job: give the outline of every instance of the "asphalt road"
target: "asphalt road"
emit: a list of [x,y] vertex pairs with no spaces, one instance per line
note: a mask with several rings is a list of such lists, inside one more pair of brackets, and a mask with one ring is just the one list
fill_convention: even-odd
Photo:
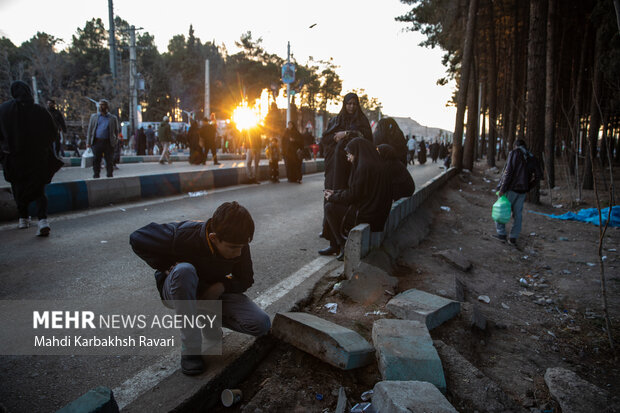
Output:
[[[251,248],[255,272],[255,284],[247,293],[252,299],[317,258],[317,250],[326,246],[328,242],[317,237],[321,227],[323,174],[304,176],[303,184],[282,183],[241,186],[211,191],[200,197],[180,197],[143,203],[129,204],[50,218],[52,232],[48,239],[35,237],[36,225],[27,230],[18,230],[14,224],[0,226],[0,300],[43,299],[102,299],[150,300],[158,296],[153,277],[153,271],[132,252],[128,242],[129,235],[133,230],[149,223],[208,219],[217,206],[225,201],[236,200],[250,210],[257,226]],[[31,412],[56,410],[92,388],[102,385],[114,388],[147,366],[158,362],[158,357],[130,356],[105,357],[101,356],[0,356],[0,402],[12,412]],[[441,172],[436,163],[411,168],[417,187]]]

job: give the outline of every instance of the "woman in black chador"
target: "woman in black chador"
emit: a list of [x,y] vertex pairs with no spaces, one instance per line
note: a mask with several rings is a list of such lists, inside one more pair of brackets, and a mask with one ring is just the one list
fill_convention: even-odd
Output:
[[[354,93],[348,93],[344,98],[342,108],[338,115],[330,120],[321,142],[323,146],[325,159],[325,180],[324,189],[329,190],[341,190],[347,188],[351,169],[351,165],[347,160],[344,148],[353,137],[361,137],[371,142],[373,138],[370,123],[360,108],[358,96]],[[318,252],[322,255],[332,255],[341,252],[337,237],[332,233],[326,221],[324,212],[322,236],[330,241],[330,246]]]
[[423,138],[419,144],[418,159],[418,160],[420,164],[425,164],[425,163],[427,159],[427,150],[425,142]]
[[410,197],[415,192],[415,185],[413,179],[406,166],[401,162],[399,157],[395,150],[388,144],[382,144],[377,147],[380,155],[385,165],[388,174],[391,187],[391,198],[393,202],[404,197]]
[[300,157],[298,151],[303,151],[303,138],[293,122],[289,121],[285,132],[282,139],[282,148],[285,164],[288,182],[302,183],[302,157]]
[[387,171],[374,144],[364,138],[354,138],[345,146],[346,156],[352,166],[347,188],[338,190],[325,189],[325,216],[332,233],[335,237],[340,253],[337,259],[342,260],[344,256],[345,237],[349,230],[360,223],[368,223],[372,232],[383,232],[385,222],[389,214],[391,206],[391,188]]

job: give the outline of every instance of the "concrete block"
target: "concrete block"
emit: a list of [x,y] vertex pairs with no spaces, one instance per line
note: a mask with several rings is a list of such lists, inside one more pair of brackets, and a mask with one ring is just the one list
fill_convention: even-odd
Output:
[[101,206],[105,206],[111,203],[119,203],[133,200],[140,199],[141,195],[140,177],[125,177],[123,178],[102,178],[86,181],[88,195],[89,207]]
[[57,413],[118,413],[119,409],[112,392],[108,387],[100,386],[91,390],[82,396],[57,411]]
[[[579,413],[617,411],[611,406],[615,402],[611,400],[610,394],[589,382],[584,380],[572,371],[558,367],[547,369],[544,378],[546,384],[553,399],[557,401],[563,413]],[[618,407],[617,399],[614,407]]]
[[383,270],[384,271],[389,274],[392,272],[392,260],[390,256],[385,252],[379,249],[373,251],[365,257],[364,257],[363,261],[368,264]]
[[372,399],[372,404],[376,411],[383,413],[457,413],[457,411],[435,386],[430,383],[421,381],[382,381],[374,385]]
[[447,262],[456,268],[460,270],[465,272],[469,271],[472,267],[472,263],[464,256],[459,251],[455,250],[446,250],[433,253],[433,256],[437,257]]
[[399,294],[387,303],[386,308],[393,314],[402,319],[411,320],[416,320],[424,323],[429,330],[433,329],[457,315],[460,311],[460,303],[456,301],[451,300],[416,289],[411,289]]
[[194,192],[214,188],[214,183],[213,170],[201,170],[203,171],[186,172],[180,174],[180,185],[182,193]]
[[380,319],[374,322],[372,332],[372,339],[375,347],[379,370],[384,380],[411,381],[427,381],[436,386],[442,393],[446,393],[446,384],[441,361],[434,347],[428,330],[424,324],[418,321],[410,320]]
[[373,362],[374,348],[359,334],[349,329],[310,314],[289,312],[290,313],[277,313],[273,321],[272,332],[276,337],[308,353],[331,365],[344,370],[349,370],[364,366]]
[[460,354],[457,350],[441,341],[436,339],[434,346],[440,357],[447,379],[448,394],[452,400],[459,400],[460,404],[454,406],[461,411],[476,411],[493,413],[516,412],[523,411],[521,407],[499,387],[497,383],[491,380]]
[[245,172],[245,168],[234,167],[236,168],[224,168],[212,170],[213,171],[214,187],[218,188],[236,185],[243,183],[246,183],[247,179]]
[[360,224],[350,230],[347,239],[345,246],[345,259],[344,270],[346,278],[350,278],[354,269],[358,267],[362,258],[363,248],[364,233],[370,233],[369,224]]
[[378,302],[386,297],[385,289],[393,293],[398,284],[398,278],[388,275],[385,271],[363,262],[353,271],[351,278],[341,282],[339,293],[344,296],[358,303],[365,305],[369,305]]

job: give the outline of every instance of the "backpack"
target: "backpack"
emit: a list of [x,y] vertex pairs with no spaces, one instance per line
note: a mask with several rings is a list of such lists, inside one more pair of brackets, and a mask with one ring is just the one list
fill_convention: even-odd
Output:
[[536,187],[543,178],[543,171],[540,162],[531,152],[527,151],[523,153],[526,170],[527,177],[528,181],[528,191],[529,191]]

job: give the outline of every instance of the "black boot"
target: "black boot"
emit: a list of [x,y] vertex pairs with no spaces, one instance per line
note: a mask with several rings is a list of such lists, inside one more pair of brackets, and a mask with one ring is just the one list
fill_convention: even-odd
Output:
[[340,249],[337,247],[331,246],[331,245],[328,247],[320,250],[317,252],[321,255],[326,255],[324,256],[331,255],[336,255],[340,253]]

